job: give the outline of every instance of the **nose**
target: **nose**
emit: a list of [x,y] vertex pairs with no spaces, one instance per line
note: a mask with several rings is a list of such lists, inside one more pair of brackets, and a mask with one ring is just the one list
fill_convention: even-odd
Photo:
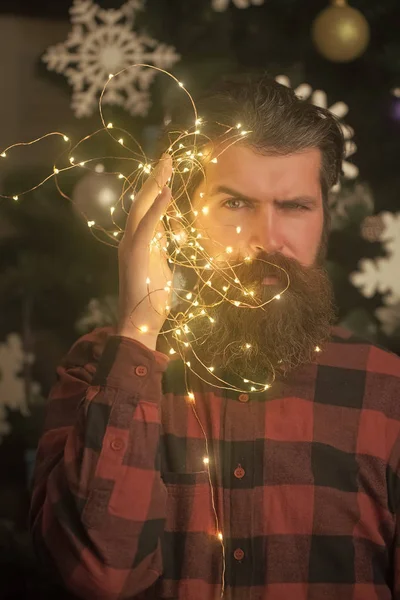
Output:
[[283,238],[277,221],[270,216],[263,215],[264,218],[258,220],[258,223],[255,223],[249,240],[249,248],[251,256],[254,257],[261,252],[264,252],[268,254],[281,253],[284,246]]

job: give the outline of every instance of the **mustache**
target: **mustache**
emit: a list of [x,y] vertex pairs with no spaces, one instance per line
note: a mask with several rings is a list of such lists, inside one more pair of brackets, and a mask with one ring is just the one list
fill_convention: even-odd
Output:
[[[301,264],[295,259],[287,257],[280,253],[269,253],[261,252],[249,262],[244,261],[242,264],[237,265],[231,268],[235,275],[244,285],[248,285],[260,283],[264,278],[271,277],[276,278],[277,282],[284,285],[289,281],[294,281],[304,280],[310,271],[317,267],[307,267]],[[230,269],[224,269],[222,273],[231,274]]]

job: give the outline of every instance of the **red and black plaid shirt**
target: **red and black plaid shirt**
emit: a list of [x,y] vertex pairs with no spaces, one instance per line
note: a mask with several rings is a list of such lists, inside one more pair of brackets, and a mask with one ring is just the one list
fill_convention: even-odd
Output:
[[[400,542],[398,513],[400,501],[400,358],[338,330],[313,364],[297,369],[287,381],[276,381],[268,391],[246,394],[213,388],[185,370],[183,362],[104,329],[79,339],[58,371],[59,379],[50,396],[45,427],[38,451],[30,519],[35,546],[75,595],[90,600],[151,599],[213,600],[220,597],[223,567],[223,548],[217,534],[213,502],[219,519],[225,551],[224,598],[236,600],[400,600]],[[206,451],[204,435],[187,395],[188,388],[194,393],[196,410],[209,442],[211,486],[204,462]]]

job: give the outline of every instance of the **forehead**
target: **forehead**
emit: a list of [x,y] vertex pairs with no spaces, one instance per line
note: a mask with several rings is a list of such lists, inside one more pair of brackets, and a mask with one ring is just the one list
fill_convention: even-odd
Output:
[[320,184],[321,152],[317,147],[288,155],[267,155],[261,154],[248,147],[236,144],[218,154],[217,163],[208,163],[205,169],[206,179],[205,184],[208,191],[217,185],[227,185],[249,196],[257,198],[279,198],[303,195],[320,195]]

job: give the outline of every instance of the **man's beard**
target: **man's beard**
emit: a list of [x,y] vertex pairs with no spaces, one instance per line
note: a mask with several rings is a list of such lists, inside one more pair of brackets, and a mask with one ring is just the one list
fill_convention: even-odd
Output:
[[[262,384],[270,383],[278,375],[284,376],[300,365],[311,362],[315,356],[316,348],[322,346],[329,336],[335,318],[332,287],[325,269],[317,265],[305,267],[296,261],[279,254],[269,255],[261,252],[251,263],[244,263],[229,269],[210,271],[202,270],[203,281],[211,279],[212,288],[200,281],[198,298],[199,306],[188,309],[188,304],[180,304],[179,309],[197,315],[203,306],[207,314],[189,320],[188,325],[191,333],[187,338],[195,354],[206,367],[222,368],[225,373]],[[189,274],[185,288],[193,292],[193,274]],[[277,278],[273,285],[263,285],[262,280],[267,277]],[[235,301],[248,304],[254,308],[234,305]],[[252,290],[254,295],[244,295],[241,287],[248,291]],[[229,286],[228,291],[223,291],[223,286]],[[240,284],[233,282],[236,276]],[[183,272],[186,278],[187,272],[186,268]]]

